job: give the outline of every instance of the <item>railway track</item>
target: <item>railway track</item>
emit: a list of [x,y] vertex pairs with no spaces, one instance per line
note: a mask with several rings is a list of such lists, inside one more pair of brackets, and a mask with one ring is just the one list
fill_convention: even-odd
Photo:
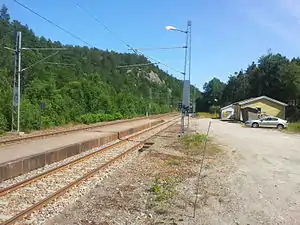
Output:
[[166,129],[178,121],[178,117],[174,118],[133,135],[116,143],[63,165],[22,181],[6,188],[0,190],[0,223],[4,225],[11,224],[22,221],[23,218],[40,209],[55,199],[61,196],[69,190],[74,187],[85,181],[99,172],[104,170],[113,164],[121,160],[132,151],[141,148],[150,138]]
[[150,119],[157,119],[166,117],[170,115],[171,113],[169,114],[159,115],[155,115],[147,117],[142,117],[126,120],[120,120],[108,122],[99,123],[85,126],[83,127],[74,127],[69,129],[65,129],[53,131],[46,133],[29,134],[28,136],[22,136],[12,137],[0,139],[0,146],[11,144],[18,142],[29,140],[37,139],[56,135],[69,133],[79,131],[87,130],[111,125],[120,124],[133,121],[136,121],[149,118]]

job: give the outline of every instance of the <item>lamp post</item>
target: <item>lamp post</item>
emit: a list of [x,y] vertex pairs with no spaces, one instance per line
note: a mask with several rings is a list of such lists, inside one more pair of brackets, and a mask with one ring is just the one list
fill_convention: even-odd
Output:
[[[184,69],[183,76],[184,74],[183,81],[183,85],[182,102],[181,123],[181,129],[180,136],[184,136],[184,119],[186,112],[186,108],[188,112],[189,112],[190,100],[190,83],[191,63],[191,21],[187,21],[187,28],[186,30],[182,30],[177,28],[173,26],[166,26],[166,29],[170,31],[176,31],[181,32],[186,34],[185,56],[184,65]],[[188,80],[186,80],[187,68],[188,66]],[[188,129],[189,127],[189,113],[188,114]]]

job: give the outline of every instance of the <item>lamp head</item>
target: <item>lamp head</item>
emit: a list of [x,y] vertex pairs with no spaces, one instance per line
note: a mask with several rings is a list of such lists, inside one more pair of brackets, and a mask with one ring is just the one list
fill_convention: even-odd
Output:
[[166,30],[176,30],[176,28],[172,26],[166,26],[166,28],[165,26]]

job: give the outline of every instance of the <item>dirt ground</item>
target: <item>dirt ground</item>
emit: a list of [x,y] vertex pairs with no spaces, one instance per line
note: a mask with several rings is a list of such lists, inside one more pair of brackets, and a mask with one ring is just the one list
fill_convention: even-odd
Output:
[[[188,225],[209,224],[218,225],[245,224],[300,224],[300,154],[300,140],[299,136],[268,130],[245,128],[238,125],[212,120],[210,136],[207,146],[207,153],[199,182],[198,203],[194,204],[196,196],[198,171],[201,163],[201,154],[203,150],[203,145],[188,147],[178,140],[179,127],[175,127],[151,139],[155,144],[143,153],[136,153],[127,164],[114,172],[100,185],[74,204],[70,206],[60,215],[52,219],[48,224],[86,224],[99,225],[124,224],[148,225],[153,224],[184,224]],[[191,123],[191,128],[202,134],[207,130],[209,119],[193,119]]]
[[[219,120],[212,120],[210,136],[211,136],[236,156],[231,160],[236,170],[226,178],[225,186],[229,186],[232,197],[229,204],[234,208],[230,214],[234,217],[237,224],[300,224],[300,135],[281,132],[275,129],[256,129],[243,127],[239,124],[217,121]],[[204,128],[208,126],[209,120],[197,120],[196,126],[198,130],[204,131]]]

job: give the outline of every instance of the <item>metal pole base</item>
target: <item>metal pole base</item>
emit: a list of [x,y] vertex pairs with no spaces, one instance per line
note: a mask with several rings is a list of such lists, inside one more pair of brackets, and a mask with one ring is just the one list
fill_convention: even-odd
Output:
[[182,137],[184,136],[184,116],[185,116],[184,112],[182,112],[181,117],[181,128],[179,136]]

